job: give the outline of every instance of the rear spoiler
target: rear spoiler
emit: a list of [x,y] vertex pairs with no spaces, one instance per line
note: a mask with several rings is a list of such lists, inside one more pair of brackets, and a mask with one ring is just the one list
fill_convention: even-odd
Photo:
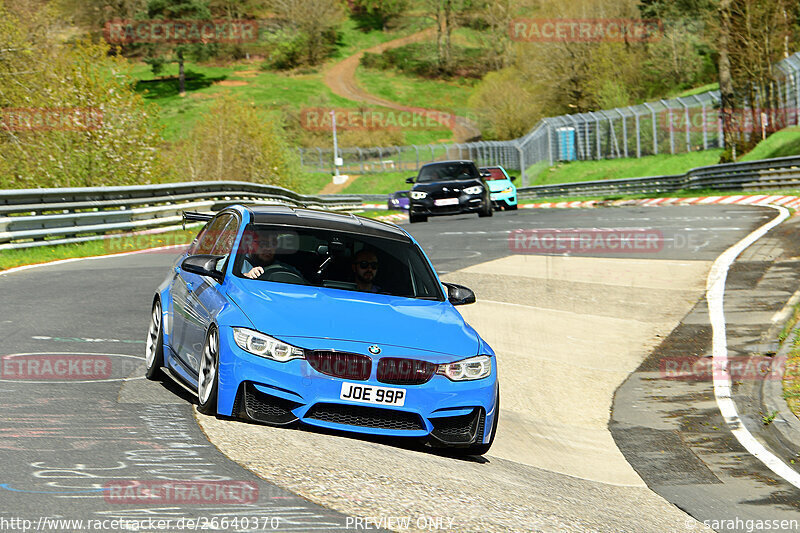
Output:
[[195,212],[193,211],[182,211],[183,219],[183,229],[185,229],[186,223],[188,221],[197,221],[204,222],[208,221],[212,219],[214,215],[212,214]]

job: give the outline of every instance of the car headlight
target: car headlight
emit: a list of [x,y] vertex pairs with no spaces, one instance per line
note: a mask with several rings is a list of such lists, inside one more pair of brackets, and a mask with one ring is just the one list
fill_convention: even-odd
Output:
[[443,375],[453,381],[465,381],[481,379],[490,376],[492,369],[492,361],[490,356],[482,355],[452,363],[439,365],[437,369],[437,375]]
[[473,186],[464,189],[464,193],[471,195],[479,194],[483,191],[483,187],[481,186]]
[[410,191],[410,196],[412,199],[419,200],[423,199],[427,197],[427,193],[422,191]]
[[279,362],[286,362],[290,360],[305,357],[303,349],[290,345],[264,334],[245,328],[234,327],[233,330],[235,342],[240,348],[252,354],[263,357],[272,359]]
[[510,187],[500,192],[503,193],[510,193],[512,192],[512,188]]

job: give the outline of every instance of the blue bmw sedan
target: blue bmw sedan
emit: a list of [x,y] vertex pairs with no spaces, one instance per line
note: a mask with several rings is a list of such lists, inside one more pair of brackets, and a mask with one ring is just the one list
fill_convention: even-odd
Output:
[[456,454],[481,455],[490,448],[498,425],[499,393],[495,353],[453,306],[474,303],[475,294],[464,286],[442,283],[418,243],[401,227],[351,215],[282,206],[253,207],[231,206],[214,215],[186,214],[187,218],[208,221],[185,254],[179,258],[155,294],[146,346],[147,378],[158,379],[166,375],[197,395],[200,412],[242,418],[273,425],[305,424],[356,433],[419,438],[432,447],[446,447]]

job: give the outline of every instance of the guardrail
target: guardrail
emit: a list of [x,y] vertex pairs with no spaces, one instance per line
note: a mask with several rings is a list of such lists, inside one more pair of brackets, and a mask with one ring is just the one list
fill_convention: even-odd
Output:
[[160,232],[180,228],[182,220],[181,212],[185,210],[216,210],[233,203],[283,204],[330,209],[354,208],[363,204],[359,196],[306,196],[280,187],[244,182],[229,182],[212,181],[138,186],[59,189],[0,190],[0,250],[72,243],[107,238],[113,233],[152,229]]
[[[306,196],[283,188],[246,182],[192,182],[184,183],[121,187],[7,190],[0,191],[0,250],[80,242],[108,238],[110,234],[143,230],[166,231],[181,227],[183,210],[217,210],[233,203],[283,204],[333,209],[357,208],[366,202],[385,202],[388,195],[342,195]],[[685,190],[711,189],[730,192],[740,190],[770,190],[800,188],[800,155],[782,158],[700,167],[678,175],[582,182],[518,188],[519,198],[542,198],[636,194],[662,194]]]
[[639,178],[580,182],[518,188],[519,198],[542,198],[592,196],[606,196],[636,194],[662,194],[684,190],[688,191],[710,189],[724,191],[757,190],[772,190],[792,188],[800,188],[800,156],[779,158],[740,163],[732,163],[695,168],[685,174]]

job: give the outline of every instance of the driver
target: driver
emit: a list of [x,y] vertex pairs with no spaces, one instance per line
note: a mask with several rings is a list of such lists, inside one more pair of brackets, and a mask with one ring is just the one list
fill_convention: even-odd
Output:
[[297,275],[302,279],[301,273],[294,267],[274,258],[278,247],[277,236],[273,233],[266,233],[254,232],[252,235],[252,240],[249,248],[250,252],[245,255],[242,267],[243,276],[250,279],[257,279],[264,275],[265,271],[280,271],[289,272]]

